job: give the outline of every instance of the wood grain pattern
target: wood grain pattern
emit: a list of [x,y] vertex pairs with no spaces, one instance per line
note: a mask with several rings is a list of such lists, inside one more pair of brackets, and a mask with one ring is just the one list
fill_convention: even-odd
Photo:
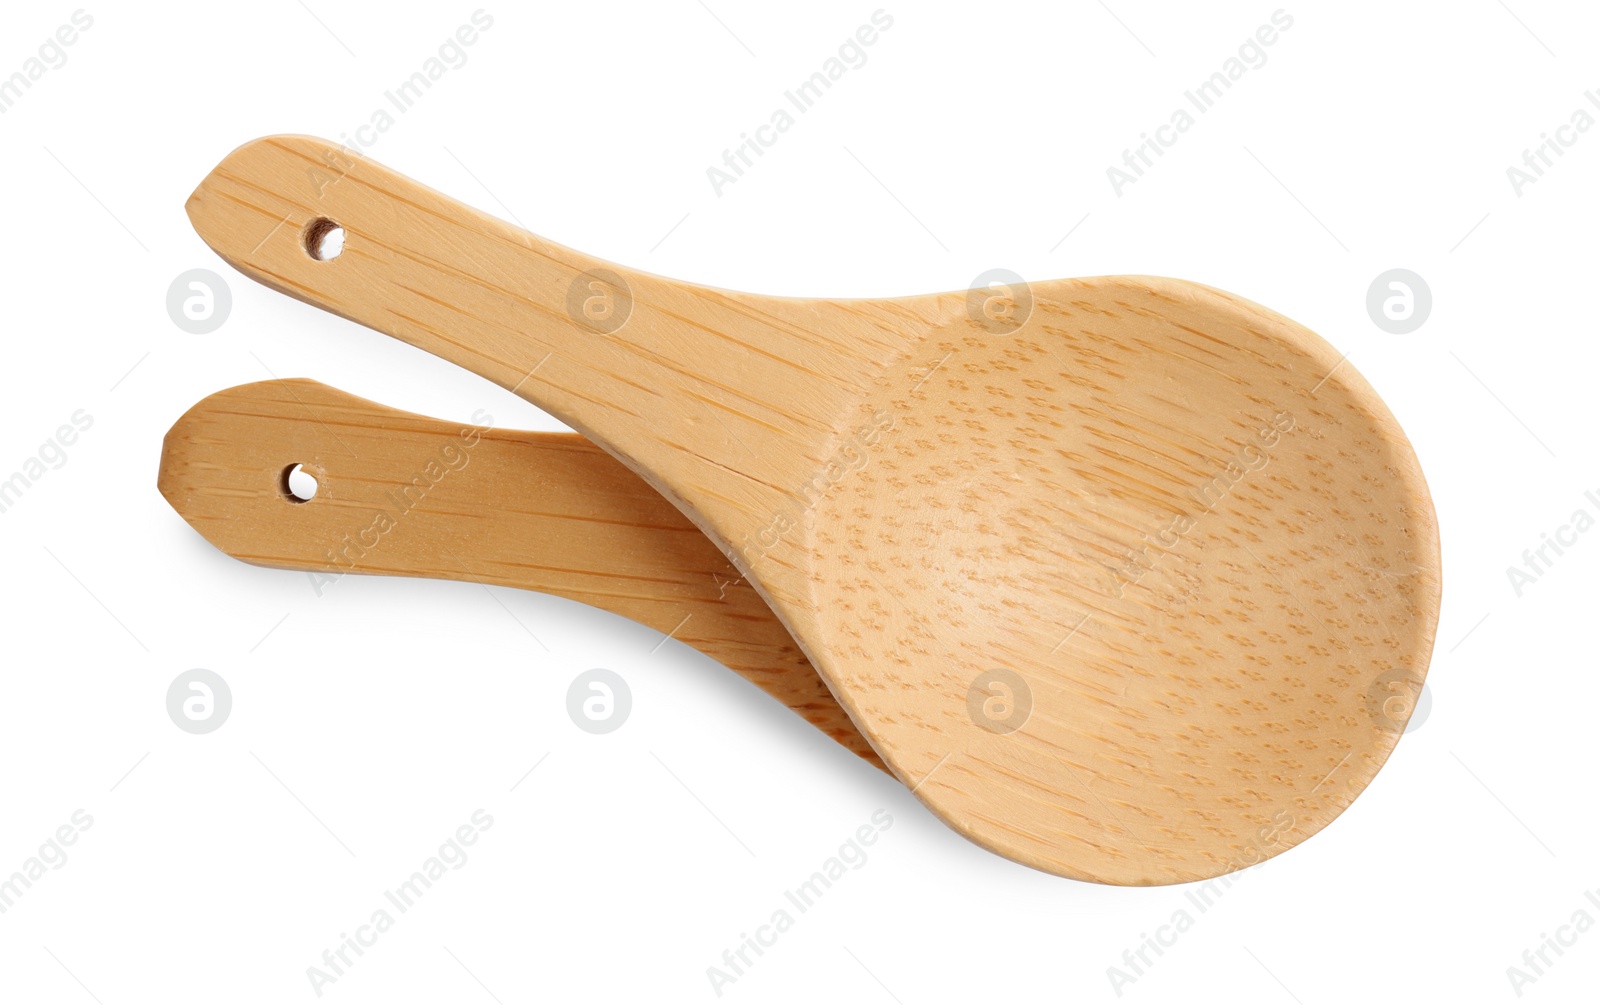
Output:
[[[883,300],[784,299],[714,290],[612,266],[537,238],[319,139],[277,136],[238,148],[203,181],[187,205],[195,229],[227,261],[257,280],[441,356],[514,390],[607,449],[686,513],[757,587],[888,767],[942,820],[981,845],[1041,870],[1105,883],[1152,884],[1214,877],[1293,846],[1328,824],[1368,784],[1390,753],[1431,654],[1440,590],[1437,526],[1417,458],[1381,399],[1339,354],[1306,328],[1255,304],[1193,283],[1135,276],[1035,282],[1022,324],[998,332],[965,292]],[[345,254],[328,262],[308,255],[302,235],[326,218],[346,228]]]
[[[882,764],[776,617],[715,546],[673,506],[615,459],[577,435],[495,429],[489,416],[478,424],[446,422],[383,406],[308,379],[247,384],[207,396],[176,421],[164,440],[158,483],[162,495],[195,530],[227,555],[258,565],[311,572],[322,589],[346,573],[424,577],[522,588],[589,604],[656,629],[703,652],[757,685],[846,747],[882,769]],[[298,463],[318,481],[314,498],[300,503],[285,490],[284,471]]]

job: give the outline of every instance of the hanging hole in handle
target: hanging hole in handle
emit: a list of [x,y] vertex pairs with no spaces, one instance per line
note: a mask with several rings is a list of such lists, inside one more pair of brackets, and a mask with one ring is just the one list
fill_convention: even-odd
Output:
[[297,504],[308,502],[315,497],[319,487],[317,479],[298,462],[284,468],[280,475],[279,482],[280,491],[287,501]]
[[345,232],[341,225],[331,219],[320,217],[313,220],[306,228],[303,235],[303,246],[308,255],[317,261],[327,261],[338,257],[343,252]]

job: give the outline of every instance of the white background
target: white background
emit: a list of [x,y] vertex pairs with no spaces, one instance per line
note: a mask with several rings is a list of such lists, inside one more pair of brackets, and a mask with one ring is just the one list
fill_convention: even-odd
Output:
[[[161,435],[203,395],[270,376],[306,376],[397,407],[460,420],[485,407],[502,427],[560,428],[528,404],[446,363],[255,285],[216,259],[187,225],[184,198],[233,146],[268,133],[350,134],[478,8],[469,4],[267,1],[89,7],[94,25],[0,118],[5,194],[1,478],[22,467],[78,408],[95,424],[0,520],[5,660],[0,665],[0,875],[19,868],[80,807],[94,824],[0,919],[0,1001],[315,1002],[306,971],[480,807],[495,819],[463,867],[443,880],[322,996],[339,1002],[717,1001],[705,972],[880,808],[894,819],[865,866],[842,880],[722,997],[752,1002],[1118,1001],[1106,970],[1187,902],[1182,888],[1122,889],[1057,880],[988,855],[942,827],[901,788],[708,659],[647,629],[560,600],[475,585],[349,577],[318,598],[305,574],[252,568],[213,551],[154,490]],[[1573,916],[1600,882],[1594,787],[1596,532],[1517,597],[1505,572],[1600,490],[1595,448],[1597,128],[1519,197],[1505,171],[1599,89],[1594,5],[1536,0],[1288,5],[1294,26],[1144,178],[1117,196],[1105,172],[1270,18],[1276,3],[908,3],[854,68],[738,183],[715,195],[705,171],[869,19],[877,3],[658,2],[487,6],[494,27],[367,152],[402,172],[554,240],[621,264],[716,286],[786,295],[889,296],[961,288],[992,267],[1034,278],[1141,272],[1199,280],[1271,305],[1345,350],[1402,421],[1426,470],[1441,523],[1447,586],[1430,680],[1433,708],[1354,807],[1306,844],[1246,875],[1120,997],[1147,1002],[1516,1001],[1506,968]],[[633,716],[610,736],[579,732],[564,710],[568,682],[591,666],[614,669],[632,685]],[[168,682],[192,666],[218,671],[233,687],[232,718],[205,737],[179,731],[164,710]],[[179,331],[164,308],[173,277],[201,266],[226,277],[233,315],[210,336]],[[1386,335],[1367,317],[1367,285],[1395,266],[1426,278],[1435,308],[1418,332]],[[76,6],[28,2],[0,14],[0,76],[19,70]],[[1574,1002],[1600,979],[1600,934],[1589,932],[1523,998]]]

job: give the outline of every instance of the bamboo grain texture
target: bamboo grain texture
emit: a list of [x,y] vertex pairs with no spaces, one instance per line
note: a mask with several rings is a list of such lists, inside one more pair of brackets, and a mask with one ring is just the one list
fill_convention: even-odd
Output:
[[[1371,780],[1393,749],[1432,652],[1440,592],[1438,530],[1425,481],[1409,442],[1377,394],[1339,353],[1303,326],[1246,300],[1178,279],[1111,277],[1031,282],[1019,324],[998,331],[967,291],[887,300],[784,299],[709,289],[605,263],[533,236],[319,139],[275,136],[236,149],[198,186],[187,207],[198,233],[226,260],[254,279],[459,364],[520,394],[604,448],[682,510],[758,590],[885,764],[943,821],[987,849],[1055,874],[1107,883],[1171,883],[1219,876],[1293,847],[1331,822]],[[305,238],[331,222],[345,228],[345,253],[326,262],[311,255]],[[612,305],[616,327],[587,313],[586,289]]]
[[[251,564],[307,572],[323,590],[348,573],[430,578],[526,589],[579,602],[628,618],[691,646],[740,674],[851,751],[882,769],[883,765],[775,616],[715,546],[667,501],[612,457],[577,435],[497,429],[491,421],[454,423],[389,408],[310,380],[290,378],[235,387],[209,396],[189,409],[170,429],[164,440],[157,487],[177,513],[218,550]],[[315,495],[302,502],[288,490],[285,472],[296,464],[317,481]]]

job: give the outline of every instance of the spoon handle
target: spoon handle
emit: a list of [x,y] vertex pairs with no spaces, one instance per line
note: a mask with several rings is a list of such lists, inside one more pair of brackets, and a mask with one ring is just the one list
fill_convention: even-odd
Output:
[[[771,611],[714,546],[679,512],[613,458],[576,435],[493,429],[493,417],[479,413],[470,423],[452,423],[391,409],[309,380],[276,380],[236,387],[202,399],[174,425],[164,441],[158,485],[163,495],[184,519],[222,552],[253,564],[308,572],[318,594],[334,588],[345,573],[422,577],[520,588],[573,600],[628,618],[696,648],[757,685],[847,748],[881,768],[880,761]],[[313,496],[298,502],[285,477],[294,464],[317,481]]]
[[[509,388],[606,448],[726,544],[763,525],[820,466],[838,417],[876,373],[869,361],[892,354],[905,343],[906,309],[785,300],[718,291],[611,266],[486,215],[371,161],[316,138],[278,135],[237,148],[203,180],[186,205],[199,236],[235,268],[271,287],[395,337]],[[332,258],[323,239],[336,227],[343,233],[342,252]]]

